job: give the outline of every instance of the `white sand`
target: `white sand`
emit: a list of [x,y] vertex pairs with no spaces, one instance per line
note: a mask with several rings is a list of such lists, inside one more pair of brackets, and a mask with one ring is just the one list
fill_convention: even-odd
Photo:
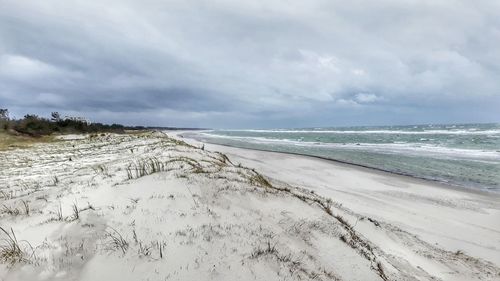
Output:
[[[89,139],[70,138],[55,144],[43,144],[30,149],[0,152],[0,198],[3,210],[0,214],[0,226],[7,230],[13,229],[22,251],[10,251],[7,234],[0,236],[0,280],[384,280],[500,280],[500,215],[499,196],[457,191],[401,177],[354,168],[312,158],[207,145],[205,150],[188,146],[157,133],[148,135],[110,135]],[[147,161],[145,172],[151,175],[141,176],[141,161]],[[206,150],[218,150],[228,154],[229,160],[221,154]],[[80,211],[78,218],[72,209],[74,205]]]

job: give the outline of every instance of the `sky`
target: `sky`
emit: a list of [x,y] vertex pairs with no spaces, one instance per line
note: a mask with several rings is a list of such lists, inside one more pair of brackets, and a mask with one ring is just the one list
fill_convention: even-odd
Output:
[[63,115],[84,116],[94,121],[135,125],[226,128],[258,128],[496,122],[500,122],[500,0],[394,0],[368,1],[313,0],[309,1],[259,0],[246,1],[214,0],[144,1],[114,0],[46,0],[42,1],[0,0],[0,108],[8,108],[12,117],[21,117],[29,112],[48,117],[53,110]]

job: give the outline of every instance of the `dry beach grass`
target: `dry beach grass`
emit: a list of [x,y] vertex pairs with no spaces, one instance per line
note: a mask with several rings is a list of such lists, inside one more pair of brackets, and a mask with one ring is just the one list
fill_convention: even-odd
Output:
[[54,137],[50,136],[46,136],[35,138],[31,137],[7,133],[4,131],[0,130],[0,151],[3,150],[19,148],[27,148],[37,143],[44,142],[49,142],[54,141]]

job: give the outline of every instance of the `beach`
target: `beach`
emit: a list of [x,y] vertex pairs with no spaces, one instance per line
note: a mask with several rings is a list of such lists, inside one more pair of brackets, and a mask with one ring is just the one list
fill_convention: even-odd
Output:
[[[236,161],[246,166],[254,167],[263,173],[275,179],[312,190],[321,195],[336,200],[356,213],[376,218],[415,235],[426,242],[451,252],[466,252],[472,255],[492,262],[500,267],[500,194],[463,188],[425,180],[390,173],[313,157],[247,149],[211,144],[204,144],[207,149],[223,152]],[[384,241],[385,246],[397,252],[407,254],[396,241]],[[368,228],[363,235],[370,237],[371,232]]]
[[60,141],[0,152],[0,186],[3,208],[0,217],[2,230],[0,277],[4,280],[456,280],[500,280],[500,198],[497,194],[449,187],[435,183],[310,157],[219,146],[180,137],[184,133],[167,131],[135,134],[111,134],[62,136]]

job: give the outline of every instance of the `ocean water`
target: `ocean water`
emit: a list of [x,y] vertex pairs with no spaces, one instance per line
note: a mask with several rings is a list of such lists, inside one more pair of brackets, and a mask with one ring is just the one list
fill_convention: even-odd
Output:
[[500,124],[455,124],[451,125],[381,126],[373,127],[311,128],[259,130],[215,130],[189,133],[191,137],[210,143],[226,145],[238,147],[316,156],[410,176],[447,183],[451,185],[488,190],[495,192],[500,192]]

